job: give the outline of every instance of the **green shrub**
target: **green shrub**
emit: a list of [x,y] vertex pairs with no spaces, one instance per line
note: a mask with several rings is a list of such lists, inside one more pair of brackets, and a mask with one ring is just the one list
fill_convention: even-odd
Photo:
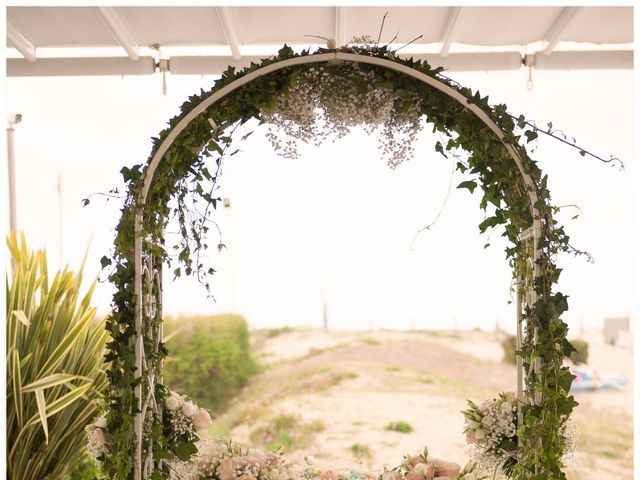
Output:
[[6,392],[7,478],[11,480],[40,479],[57,479],[66,477],[75,464],[82,460],[86,437],[83,429],[98,414],[97,401],[106,384],[106,377],[103,372],[103,351],[107,336],[103,322],[95,322],[95,310],[90,304],[94,283],[81,298],[82,267],[77,275],[67,269],[57,273],[51,282],[48,276],[46,254],[42,251],[30,252],[23,235],[19,244],[13,235],[7,242],[14,265],[7,287],[6,333],[7,337],[7,388]]
[[222,410],[247,382],[251,375],[257,372],[257,365],[251,354],[248,327],[244,318],[237,315],[218,315],[205,317],[183,317],[165,320],[165,335],[169,356],[165,363],[165,384],[171,389],[190,396],[203,407],[216,411]]
[[505,337],[501,343],[503,351],[503,361],[506,363],[516,365],[516,358],[515,354],[516,346],[516,337],[511,335]]
[[387,431],[393,431],[403,433],[410,433],[413,431],[413,427],[408,423],[403,421],[398,421],[400,422],[392,422],[388,424],[385,428]]
[[[588,359],[588,342],[581,340],[572,340],[571,343],[577,351],[572,353],[570,357],[571,361],[575,364],[587,363]],[[516,337],[511,335],[506,337],[502,342],[503,354],[503,360],[507,363],[515,365],[516,361],[515,351],[516,347]]]
[[368,459],[372,459],[372,454],[370,448],[366,445],[358,443],[354,443],[349,449],[354,457],[358,460]]

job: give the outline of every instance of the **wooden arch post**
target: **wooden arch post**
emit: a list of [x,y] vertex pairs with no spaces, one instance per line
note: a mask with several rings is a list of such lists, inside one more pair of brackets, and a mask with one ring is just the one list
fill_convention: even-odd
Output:
[[[527,189],[533,220],[532,227],[519,235],[522,240],[532,242],[532,252],[530,260],[533,268],[534,282],[540,275],[539,266],[540,252],[539,245],[542,234],[541,221],[537,206],[538,199],[535,182],[525,169],[523,160],[513,145],[505,140],[505,134],[486,112],[476,105],[470,103],[464,95],[437,79],[407,66],[387,59],[343,52],[332,52],[295,57],[270,64],[242,76],[204,99],[175,125],[159,147],[148,166],[138,200],[138,206],[135,218],[135,238],[134,251],[136,312],[135,323],[136,335],[135,350],[137,375],[140,379],[148,368],[142,329],[145,322],[155,323],[161,313],[161,281],[159,271],[161,267],[145,248],[143,212],[148,193],[153,183],[155,173],[164,156],[179,134],[199,115],[212,105],[240,87],[262,76],[293,66],[315,63],[333,63],[342,61],[374,65],[398,72],[422,82],[442,92],[458,102],[483,122],[503,144],[516,166]],[[135,418],[136,445],[134,467],[134,480],[146,480],[153,471],[153,452],[149,449],[143,453],[144,434],[143,429],[145,415],[154,410],[159,411],[153,395],[156,378],[152,375],[147,375],[147,393],[144,397],[141,381],[136,387],[135,392],[140,412]],[[518,289],[518,321],[517,349],[521,348],[521,305],[524,300],[531,307],[538,301],[537,294],[532,285],[526,283],[526,294],[523,300]],[[520,406],[526,401],[523,388],[522,360],[518,355],[517,399]],[[161,321],[154,331],[153,344],[157,345],[162,337]],[[539,358],[534,364],[535,374],[539,372]],[[528,399],[537,403],[539,399]],[[537,337],[534,331],[534,342]]]

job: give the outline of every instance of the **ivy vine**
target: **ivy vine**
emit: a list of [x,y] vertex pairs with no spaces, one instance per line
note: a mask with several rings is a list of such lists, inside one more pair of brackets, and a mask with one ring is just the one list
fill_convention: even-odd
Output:
[[[230,66],[210,90],[192,96],[181,106],[181,111],[154,140],[150,160],[163,141],[179,121],[206,98],[239,78],[264,66],[294,57],[339,51],[388,59],[423,73],[458,91],[489,115],[504,133],[503,142],[474,114],[449,96],[417,80],[381,67],[361,63],[350,66],[373,73],[375,80],[398,94],[412,93],[421,99],[420,112],[445,139],[435,144],[435,150],[446,157],[459,149],[470,153],[466,160],[457,159],[456,168],[468,177],[457,188],[481,191],[480,207],[487,213],[479,228],[481,232],[497,228],[510,241],[506,253],[521,290],[530,284],[539,297],[535,305],[524,307],[522,314],[526,324],[525,341],[519,354],[528,370],[537,358],[540,363],[539,374],[530,373],[526,378],[526,389],[531,395],[538,394],[540,402],[523,408],[523,420],[518,430],[520,446],[511,477],[530,480],[565,479],[561,458],[564,446],[560,432],[577,403],[569,393],[573,376],[561,363],[574,349],[567,339],[567,326],[560,317],[568,308],[566,296],[554,289],[561,271],[556,265],[557,254],[573,251],[564,228],[556,222],[546,177],[528,154],[526,144],[536,139],[538,129],[534,124],[509,113],[505,105],[490,105],[487,98],[443,76],[441,68],[433,68],[424,61],[401,58],[384,46],[325,49],[297,54],[286,46],[273,57],[239,71]],[[206,277],[214,271],[205,265],[202,253],[207,249],[208,217],[221,200],[216,193],[223,159],[237,153],[230,148],[236,141],[232,129],[252,119],[262,120],[263,112],[273,112],[280,96],[285,94],[308,65],[297,65],[260,77],[230,93],[195,118],[173,143],[159,165],[145,204],[140,206],[138,201],[147,164],[121,169],[127,190],[112,254],[102,258],[103,267],[111,268],[109,278],[116,288],[107,327],[112,339],[107,348],[109,386],[106,395],[108,414],[108,441],[114,451],[103,462],[103,472],[109,479],[132,479],[135,441],[134,418],[139,406],[133,393],[137,384],[135,364],[134,221],[137,209],[142,207],[144,216],[144,237],[151,240],[148,248],[160,261],[170,265],[175,276],[195,275],[208,286]],[[534,179],[543,236],[540,243],[539,278],[533,279],[531,242],[523,240],[520,235],[533,225],[533,218],[527,187],[504,144],[512,145],[523,160],[525,171]],[[161,458],[169,455],[159,418],[147,426],[150,433],[147,439]],[[163,233],[170,220],[179,224],[178,242],[171,245],[165,243]],[[162,344],[152,363],[159,367],[167,352]],[[163,385],[157,385],[155,393],[160,403],[167,392]],[[163,467],[154,472],[154,479],[167,478],[169,472]]]

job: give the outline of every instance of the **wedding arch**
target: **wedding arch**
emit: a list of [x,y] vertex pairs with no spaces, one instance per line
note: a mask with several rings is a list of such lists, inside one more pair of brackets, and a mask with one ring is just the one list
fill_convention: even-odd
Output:
[[517,294],[517,355],[518,445],[511,476],[520,479],[563,479],[561,455],[565,444],[561,431],[576,403],[568,393],[573,377],[561,361],[574,350],[567,340],[567,325],[559,318],[567,308],[566,296],[553,290],[561,270],[554,264],[557,253],[571,250],[567,235],[552,217],[555,209],[551,202],[546,178],[528,154],[522,139],[532,141],[538,130],[523,119],[510,114],[505,105],[490,106],[487,99],[441,75],[442,68],[432,68],[425,62],[403,59],[384,47],[346,47],[296,54],[286,45],[277,55],[237,72],[231,66],[209,91],[192,96],[154,142],[148,163],[121,170],[128,190],[117,232],[113,257],[103,257],[103,266],[112,265],[110,281],[117,287],[107,327],[113,339],[107,348],[109,386],[106,397],[106,427],[110,448],[101,468],[110,479],[167,479],[166,460],[173,458],[188,459],[193,452],[193,443],[178,449],[170,447],[162,423],[164,404],[170,393],[162,384],[162,364],[167,352],[162,339],[162,266],[169,258],[163,234],[170,217],[178,219],[181,238],[176,246],[179,265],[173,272],[206,276],[206,268],[192,255],[206,248],[206,227],[189,216],[185,202],[188,197],[196,197],[215,209],[218,198],[202,186],[217,182],[223,155],[232,141],[227,128],[274,110],[278,98],[289,91],[304,71],[319,65],[331,74],[332,68],[340,66],[368,71],[376,88],[384,88],[400,98],[409,92],[420,99],[417,115],[425,118],[447,137],[447,143],[436,142],[436,150],[446,156],[458,148],[469,153],[467,161],[458,160],[457,168],[470,178],[458,187],[483,190],[480,206],[487,214],[479,229],[501,228],[510,243],[506,253],[514,273],[514,283]]

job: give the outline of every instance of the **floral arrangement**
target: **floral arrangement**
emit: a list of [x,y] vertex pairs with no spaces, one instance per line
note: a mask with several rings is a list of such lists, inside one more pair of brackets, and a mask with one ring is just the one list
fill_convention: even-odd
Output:
[[[490,474],[492,478],[507,478],[516,463],[516,457],[518,445],[517,429],[518,425],[518,411],[517,398],[513,392],[500,392],[497,397],[490,400],[486,400],[479,406],[468,399],[469,408],[462,412],[465,419],[464,431],[467,442],[470,446],[469,453],[479,472]],[[563,459],[566,461],[574,453],[577,437],[577,428],[574,422],[568,421],[565,425],[562,432],[565,443]]]
[[352,469],[348,470],[318,469],[311,466],[294,466],[287,463],[281,454],[246,448],[230,440],[219,437],[208,437],[197,442],[198,452],[187,463],[175,460],[170,464],[171,480],[342,480],[471,480],[472,468],[461,469],[457,464],[429,457],[426,447],[422,453],[412,456],[407,455],[400,466],[380,474],[369,472],[361,472]]
[[483,447],[488,451],[496,453],[514,450],[517,445],[517,402],[514,392],[501,392],[496,399],[484,401],[480,407],[468,400],[469,408],[463,412],[465,419],[465,427],[464,432],[467,436],[467,442],[471,444],[477,444]]
[[[163,418],[163,427],[165,436],[168,440],[167,451],[182,460],[186,460],[197,451],[194,442],[198,440],[196,432],[204,430],[212,425],[212,420],[208,412],[186,397],[175,392],[170,392],[164,401],[165,409],[165,414]],[[104,414],[85,427],[88,437],[87,450],[91,457],[98,461],[102,461],[109,452],[107,429],[107,415]]]
[[175,392],[171,391],[165,399],[164,433],[169,443],[169,450],[176,452],[177,456],[183,460],[188,459],[190,455],[197,452],[193,444],[198,438],[195,432],[204,430],[213,424],[208,412],[186,397]]
[[198,451],[188,462],[174,461],[171,465],[171,480],[286,480],[294,478],[290,468],[281,455],[254,449],[245,448],[231,440],[218,437],[207,437],[197,442]]
[[390,471],[386,471],[381,475],[380,480],[464,480],[471,477],[467,476],[473,471],[473,467],[467,467],[463,470],[458,464],[434,458],[429,456],[427,447],[419,454],[411,456],[409,455],[405,456],[403,463],[398,467]]
[[314,66],[294,77],[289,91],[279,96],[274,109],[270,111],[265,109],[261,113],[261,120],[271,125],[267,136],[275,150],[287,158],[298,158],[297,146],[299,141],[319,145],[328,139],[342,138],[356,125],[362,126],[368,134],[373,134],[376,130],[380,132],[380,147],[390,167],[394,168],[404,160],[413,156],[416,137],[425,122],[421,120],[421,98],[415,93],[395,91],[392,79],[378,80],[374,68],[357,64],[339,64],[341,65]]
[[85,427],[88,437],[87,450],[91,457],[97,460],[101,459],[107,451],[106,449],[105,432],[107,425],[107,420],[105,415],[98,417],[90,424]]

